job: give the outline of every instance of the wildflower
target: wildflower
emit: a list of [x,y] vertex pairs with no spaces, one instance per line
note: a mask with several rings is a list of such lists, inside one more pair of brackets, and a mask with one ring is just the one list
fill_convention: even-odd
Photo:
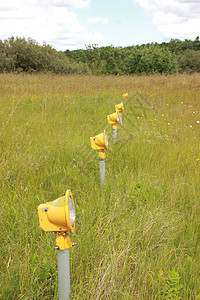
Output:
[[198,125],[200,122],[200,121],[197,120]]
[[174,139],[172,138],[166,137],[164,138],[168,141],[174,142]]
[[194,126],[190,125],[190,129],[191,128]]

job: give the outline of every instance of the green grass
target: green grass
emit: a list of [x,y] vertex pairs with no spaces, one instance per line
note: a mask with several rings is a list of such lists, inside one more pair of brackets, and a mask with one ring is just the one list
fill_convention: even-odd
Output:
[[[0,298],[5,299],[58,299],[58,294],[56,253],[53,249],[55,241],[55,233],[46,233],[39,228],[37,209],[38,205],[55,199],[65,194],[66,189],[71,189],[76,204],[76,230],[70,239],[78,245],[70,250],[71,280],[71,299],[200,299],[200,255],[199,240],[200,208],[199,204],[200,194],[200,104],[200,75],[160,76],[116,77],[32,75],[0,74],[1,162],[1,291]],[[109,137],[109,147],[106,162],[106,186],[102,192],[100,187],[98,153],[90,148],[90,137],[102,132],[106,127]],[[125,102],[125,109],[123,115],[123,126],[119,126],[117,144],[112,144],[112,130],[106,121],[106,115],[114,112],[114,105],[122,101],[123,92],[129,92],[129,97]]]

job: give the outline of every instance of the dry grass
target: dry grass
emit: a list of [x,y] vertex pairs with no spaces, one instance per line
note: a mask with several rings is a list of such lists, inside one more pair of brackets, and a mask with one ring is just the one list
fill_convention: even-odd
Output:
[[[1,268],[1,298],[6,299],[57,299],[57,279],[56,254],[53,250],[55,234],[41,232],[38,222],[37,209],[38,204],[61,197],[68,187],[72,190],[76,204],[76,233],[70,238],[78,245],[70,250],[71,260],[71,297],[76,299],[198,299],[200,292],[199,222],[200,142],[200,75],[146,76],[120,77],[29,75],[0,74],[1,164],[1,223],[2,227]],[[100,187],[97,154],[90,149],[90,136],[100,132],[106,127],[109,135],[109,148],[106,163],[106,187],[102,194]],[[124,91],[129,93],[123,116],[123,127],[119,127],[117,145],[112,144],[112,130],[106,123],[106,115],[114,111],[114,104],[121,102]]]

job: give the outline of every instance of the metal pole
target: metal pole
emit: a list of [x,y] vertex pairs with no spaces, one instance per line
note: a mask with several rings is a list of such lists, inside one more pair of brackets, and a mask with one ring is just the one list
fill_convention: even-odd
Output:
[[120,124],[122,125],[122,115],[119,116],[120,120]]
[[113,142],[114,144],[117,140],[117,129],[113,129]]
[[102,187],[105,182],[105,158],[99,158],[99,163],[100,175],[101,185]]
[[59,300],[70,300],[70,275],[69,256],[69,248],[65,250],[57,250],[58,271],[58,284],[59,296]]

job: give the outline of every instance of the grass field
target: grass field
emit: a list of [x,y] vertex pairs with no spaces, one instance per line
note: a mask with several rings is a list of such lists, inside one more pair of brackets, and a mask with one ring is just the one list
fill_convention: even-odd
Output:
[[[1,288],[0,299],[58,299],[56,250],[54,252],[55,234],[42,231],[39,227],[37,208],[39,204],[51,201],[65,194],[66,189],[72,189],[76,208],[76,229],[70,240],[78,245],[70,250],[71,284],[71,299],[200,299],[200,128],[200,74],[168,76],[162,75],[130,77],[121,76],[117,77],[30,75],[0,74],[0,102],[1,138],[0,142],[1,160],[1,276],[0,280]],[[98,153],[90,148],[90,137],[102,132],[105,128],[109,136],[109,146],[106,162],[106,186],[102,192],[100,187]],[[119,126],[117,143],[113,146],[112,137],[112,128],[107,124],[106,116],[114,111],[114,105],[122,101],[122,95],[125,91],[130,94],[124,105],[123,126]]]

